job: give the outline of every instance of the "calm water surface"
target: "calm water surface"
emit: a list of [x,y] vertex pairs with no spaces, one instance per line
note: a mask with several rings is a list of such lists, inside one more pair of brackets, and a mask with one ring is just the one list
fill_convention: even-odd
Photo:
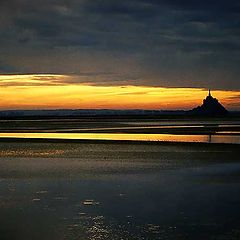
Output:
[[148,134],[118,133],[0,133],[0,138],[26,138],[55,139],[69,139],[90,140],[121,140],[144,141],[159,141],[182,142],[192,142],[215,143],[231,143],[240,144],[240,135],[234,135],[230,132],[224,132],[224,135],[219,134],[217,135],[201,135],[169,134]]
[[[110,121],[102,122],[63,120],[54,119],[43,121],[0,121],[0,190],[0,240],[137,240],[193,240],[229,240],[240,239],[240,153],[239,149],[240,137],[238,127],[240,122],[209,121],[187,122],[171,121],[150,121],[146,122],[130,121],[111,123]],[[184,129],[181,135],[174,134],[136,133],[120,133],[122,129],[138,128],[145,130],[149,127],[171,125]],[[221,126],[226,127],[215,135],[203,134],[198,135],[190,134],[184,134],[184,130],[192,127],[204,129],[210,125]],[[133,143],[115,143],[105,142],[101,144],[97,141],[82,143],[69,143],[67,139],[117,140],[135,140],[144,141],[137,144]],[[226,144],[221,146],[213,144],[145,144],[145,141],[170,141],[183,142],[234,143],[238,144]],[[4,142],[4,138],[21,138],[66,139],[65,142],[58,143],[45,140],[41,142],[8,141]],[[70,132],[79,128],[94,129],[103,128],[107,130],[114,128],[114,132],[103,133]],[[69,129],[67,133],[57,131]],[[34,134],[31,129],[37,130]]]
[[0,227],[1,239],[80,239],[107,239],[200,239],[240,239],[240,210],[239,206],[240,196],[240,179],[238,175],[233,179],[227,179],[228,175],[240,170],[240,164],[222,164],[211,166],[185,169],[169,170],[158,172],[135,174],[114,174],[76,179],[2,179],[0,183],[1,190],[0,215]]
[[7,240],[39,240],[70,240],[79,239],[89,240],[168,239],[172,240],[181,239],[217,239],[221,240],[240,239],[240,174],[239,151],[233,146],[225,147],[220,149],[211,145],[204,148],[196,146],[174,146],[121,144],[35,143],[0,143],[0,240]]

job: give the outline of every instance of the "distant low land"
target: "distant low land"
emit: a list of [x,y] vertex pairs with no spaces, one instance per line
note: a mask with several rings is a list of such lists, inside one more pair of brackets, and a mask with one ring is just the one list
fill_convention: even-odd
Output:
[[[52,110],[4,110],[0,111],[0,117],[3,118],[26,117],[56,117],[54,116],[63,117],[71,117],[92,116],[147,116],[188,116],[193,115],[188,112],[190,111],[182,110],[143,110],[139,109],[129,110],[123,110],[97,109],[56,109]],[[240,111],[230,111],[228,116],[240,116]]]

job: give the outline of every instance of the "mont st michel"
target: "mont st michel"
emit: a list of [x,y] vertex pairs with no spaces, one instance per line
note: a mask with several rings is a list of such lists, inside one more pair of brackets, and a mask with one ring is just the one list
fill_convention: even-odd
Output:
[[215,98],[211,95],[211,91],[209,88],[208,96],[203,100],[203,104],[202,105],[195,108],[188,112],[190,113],[190,114],[202,116],[224,116],[228,114],[228,112],[222,104]]

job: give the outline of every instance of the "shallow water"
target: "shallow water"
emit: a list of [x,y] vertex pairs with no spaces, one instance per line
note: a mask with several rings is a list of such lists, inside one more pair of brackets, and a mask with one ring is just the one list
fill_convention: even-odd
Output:
[[240,239],[240,211],[239,207],[240,195],[240,179],[238,175],[230,183],[224,174],[231,174],[236,171],[240,173],[240,164],[225,164],[213,166],[185,169],[167,170],[159,172],[145,174],[143,170],[142,174],[122,174],[82,179],[4,179],[0,182],[1,192],[0,217],[0,227],[1,239],[103,239],[206,239]]
[[152,141],[196,142],[213,143],[240,143],[240,121],[237,119],[218,118],[208,119],[169,119],[142,119],[134,118],[130,119],[112,118],[105,117],[101,118],[95,118],[85,117],[87,118],[73,119],[64,119],[20,120],[0,120],[0,138],[30,138],[55,139],[106,140],[117,140]]
[[240,234],[240,174],[239,149],[233,145],[220,148],[210,145],[204,148],[196,145],[180,146],[171,146],[135,144],[118,144],[34,143],[28,142],[16,143],[2,142],[0,148],[0,232],[1,240],[22,240],[43,239],[49,240],[62,239],[66,240],[79,239],[89,240],[136,239],[194,239],[198,240],[207,239],[240,239]]
[[[240,140],[239,129],[239,121],[170,121],[166,120],[160,121],[122,121],[117,122],[88,120],[64,120],[51,119],[43,121],[32,120],[20,121],[0,121],[0,139],[0,240],[103,240],[141,240],[146,239],[179,240],[196,239],[229,240],[240,239],[240,155],[239,146]],[[163,129],[167,126],[181,129],[180,134],[156,134],[155,129]],[[236,144],[170,144],[155,143],[158,141],[173,141],[215,143],[219,142]],[[133,142],[91,141],[71,142],[66,139],[141,140],[137,143]],[[83,128],[93,131],[101,129],[104,131],[113,130],[113,132],[73,132]],[[48,141],[49,138],[64,139],[67,141]],[[193,129],[201,132],[197,134],[186,134]],[[31,142],[30,138],[41,138],[44,140]],[[216,127],[213,135],[205,132],[212,131],[212,126]],[[27,138],[28,140],[15,140],[14,138]],[[139,129],[139,133],[129,131]],[[4,141],[9,137],[13,139]]]
[[240,144],[240,135],[232,135],[228,131],[227,134],[221,135],[222,134],[216,135],[201,135],[169,134],[149,134],[117,133],[0,133],[0,138],[27,138],[32,139],[36,138],[43,139],[68,139],[91,140],[119,140],[142,141],[159,141],[182,142],[190,142],[213,143],[231,143]]
[[71,118],[61,119],[63,118],[57,119],[54,118],[50,119],[14,119],[4,120],[0,119],[0,131],[8,130],[10,132],[16,130],[50,130],[55,131],[59,130],[72,131],[80,130],[84,131],[89,130],[118,130],[116,131],[135,129],[145,129],[182,128],[189,128],[193,127],[199,129],[203,129],[207,127],[223,127],[227,128],[232,127],[240,127],[240,120],[238,119],[227,118],[197,119],[181,119],[181,117],[177,118],[164,118],[160,119],[156,118],[147,118],[143,119],[135,118],[121,118],[116,116],[115,118],[107,117],[98,118],[92,117],[84,117],[77,119]]

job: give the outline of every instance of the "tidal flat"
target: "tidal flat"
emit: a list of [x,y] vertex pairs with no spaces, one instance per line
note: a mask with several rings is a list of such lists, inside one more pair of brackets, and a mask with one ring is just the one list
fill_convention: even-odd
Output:
[[192,144],[150,143],[104,142],[92,141],[88,142],[48,141],[14,141],[1,141],[0,148],[0,235],[2,240],[27,239],[107,239],[236,239],[240,238],[240,210],[239,206],[240,196],[240,151],[238,145],[230,144]]
[[219,240],[240,239],[240,153],[239,144],[200,142],[189,142],[118,140],[55,139],[47,138],[9,137],[11,134],[44,133],[62,133],[67,134],[78,133],[99,134],[103,133],[124,134],[149,134],[153,133],[164,134],[187,134],[193,136],[205,135],[211,137],[218,136],[220,131],[224,136],[239,136],[239,120],[226,120],[220,119],[195,121],[181,120],[168,120],[144,119],[137,120],[128,119],[116,121],[105,119],[64,119],[29,120],[22,119],[18,120],[0,120],[0,132],[9,136],[0,138],[0,240],[106,240],[139,240],[147,239],[151,240],[160,239],[166,240],[209,239]]

